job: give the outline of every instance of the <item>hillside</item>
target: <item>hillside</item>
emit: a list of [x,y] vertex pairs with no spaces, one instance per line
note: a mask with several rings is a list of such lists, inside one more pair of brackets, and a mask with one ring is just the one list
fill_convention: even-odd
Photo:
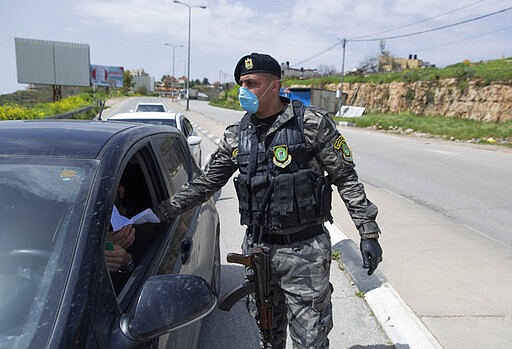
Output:
[[[495,121],[503,121],[512,120],[512,58],[486,62],[472,63],[468,62],[456,64],[445,68],[429,68],[406,71],[398,73],[376,73],[363,76],[348,76],[344,77],[343,92],[347,94],[347,105],[366,107],[368,111],[387,113],[397,113],[408,112],[419,115],[438,115],[476,120]],[[336,91],[340,86],[340,77],[327,77],[307,80],[283,80],[283,85],[290,87],[306,87],[319,88]]]

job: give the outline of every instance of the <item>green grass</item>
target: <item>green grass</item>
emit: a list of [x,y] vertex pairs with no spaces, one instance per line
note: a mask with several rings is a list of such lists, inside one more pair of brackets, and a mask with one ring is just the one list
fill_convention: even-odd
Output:
[[[56,102],[41,103],[28,107],[14,103],[7,103],[3,105],[0,105],[0,120],[25,119],[37,119],[77,110],[89,106],[95,106],[92,96],[86,93],[80,94],[68,97]],[[97,108],[93,108],[87,112],[73,117],[74,118],[79,118],[90,119],[98,112]]]
[[501,144],[512,148],[512,121],[503,122],[499,123],[455,118],[439,116],[432,116],[414,115],[409,113],[393,114],[369,113],[357,118],[344,118],[334,117],[335,120],[351,122],[360,127],[370,127],[374,126],[378,129],[389,130],[399,133],[409,129],[408,133],[418,132],[434,136],[439,136],[448,139],[466,141],[470,141],[478,143]]

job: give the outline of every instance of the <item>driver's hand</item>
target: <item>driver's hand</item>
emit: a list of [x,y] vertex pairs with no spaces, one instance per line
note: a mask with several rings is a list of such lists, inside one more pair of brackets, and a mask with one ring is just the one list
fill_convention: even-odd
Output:
[[107,266],[109,272],[117,272],[131,260],[132,256],[123,248],[119,245],[114,244],[114,250],[104,250],[105,258]]
[[112,232],[110,233],[108,239],[110,241],[115,245],[116,244],[125,249],[127,249],[133,244],[135,237],[135,229],[132,225],[128,225],[118,230],[120,231]]

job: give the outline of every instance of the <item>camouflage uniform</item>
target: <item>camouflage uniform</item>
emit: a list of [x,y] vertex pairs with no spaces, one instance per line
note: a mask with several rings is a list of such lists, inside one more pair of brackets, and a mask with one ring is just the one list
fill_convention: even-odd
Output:
[[[262,243],[270,252],[272,259],[272,279],[274,303],[274,328],[271,342],[272,348],[285,348],[286,334],[286,326],[289,325],[291,337],[295,348],[328,348],[329,344],[327,336],[332,327],[332,316],[331,299],[332,287],[329,282],[331,255],[331,243],[329,233],[322,227],[323,233],[309,239],[285,245]],[[327,172],[342,198],[354,223],[363,237],[374,238],[379,236],[380,230],[375,220],[377,215],[377,207],[367,199],[363,185],[358,180],[350,150],[331,117],[326,113],[307,109],[304,115],[304,133],[307,150],[313,150],[315,155],[309,162],[309,166],[320,173]],[[237,160],[239,125],[229,125],[224,134],[224,138],[206,166],[202,175],[184,186],[167,202],[160,207],[160,212],[174,216],[205,201],[225,184],[238,168]],[[266,131],[267,135],[272,133],[294,116],[290,105]],[[251,236],[246,235],[242,248],[245,253],[255,244]],[[255,306],[251,298],[248,303],[249,311],[255,315]]]

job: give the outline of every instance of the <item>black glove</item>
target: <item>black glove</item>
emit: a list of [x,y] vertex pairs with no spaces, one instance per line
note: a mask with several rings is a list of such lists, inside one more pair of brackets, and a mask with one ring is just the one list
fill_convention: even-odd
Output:
[[367,274],[371,276],[376,269],[378,265],[382,260],[382,249],[378,241],[378,239],[374,238],[368,239],[362,238],[360,244],[360,249],[362,256],[363,261],[362,268],[369,269]]

